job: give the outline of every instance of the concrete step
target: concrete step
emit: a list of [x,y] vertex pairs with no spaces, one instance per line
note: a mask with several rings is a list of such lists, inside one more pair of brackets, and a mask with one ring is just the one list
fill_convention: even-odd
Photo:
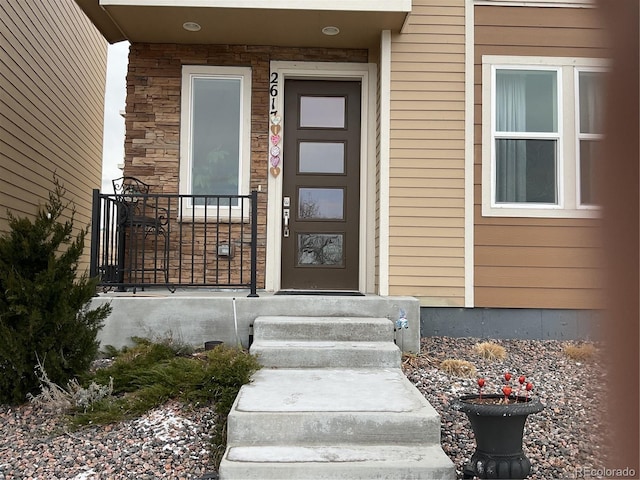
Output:
[[281,316],[260,316],[253,322],[254,337],[263,340],[313,340],[336,341],[394,341],[393,323],[387,318],[330,317]]
[[254,338],[254,342],[250,349],[251,353],[257,355],[260,363],[265,367],[292,368],[340,368],[401,367],[401,352],[397,345],[390,341],[382,342],[354,341],[321,341],[285,340],[263,340]]
[[451,462],[438,445],[424,446],[368,445],[369,446],[349,445],[315,446],[283,445],[279,446],[263,446],[231,447],[227,449],[219,470],[221,480],[282,480],[286,479],[305,480],[325,479],[338,480],[379,479],[446,480],[455,479],[455,468]]
[[424,397],[406,378],[399,368],[373,369],[263,369],[254,374],[252,382],[242,388],[228,417],[228,446],[285,445],[321,445],[357,443],[363,445],[433,444],[440,445],[440,417]]
[[401,369],[401,353],[394,341],[393,322],[385,318],[357,318],[348,315],[327,317],[262,316],[254,321],[254,340],[250,350],[265,368],[255,373],[250,383],[242,387],[228,417],[227,448],[219,470],[221,480],[383,479],[455,479],[455,468],[440,447],[440,417],[423,396],[407,379]]

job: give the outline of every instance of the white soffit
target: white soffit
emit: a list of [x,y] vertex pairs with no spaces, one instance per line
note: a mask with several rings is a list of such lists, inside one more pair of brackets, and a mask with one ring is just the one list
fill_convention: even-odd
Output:
[[[228,44],[265,45],[292,47],[364,48],[378,45],[382,30],[399,32],[411,9],[411,0],[382,0],[375,1],[355,0],[84,0],[75,0],[110,42],[126,39],[133,43]],[[322,29],[328,26],[337,27],[339,35],[329,36],[322,33]],[[201,26],[200,30],[187,32],[182,26],[186,24],[196,23]]]

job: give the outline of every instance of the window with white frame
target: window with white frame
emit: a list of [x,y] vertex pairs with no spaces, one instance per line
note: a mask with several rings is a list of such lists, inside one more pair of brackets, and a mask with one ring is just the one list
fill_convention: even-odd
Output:
[[[251,68],[244,67],[183,66],[182,75],[181,146],[180,181],[180,193],[196,195],[219,195],[223,196],[244,195],[249,193],[250,153],[250,122]],[[228,197],[208,200],[208,205],[225,206],[225,211],[240,204],[237,198]],[[194,208],[196,216],[204,214],[204,198],[196,198],[191,205],[189,201],[185,206]]]
[[598,160],[598,143],[602,137],[602,87],[604,61],[593,59],[538,57],[483,56],[483,144],[482,155],[483,177],[483,216],[545,217],[589,217],[597,214],[597,197],[594,187],[593,167]]

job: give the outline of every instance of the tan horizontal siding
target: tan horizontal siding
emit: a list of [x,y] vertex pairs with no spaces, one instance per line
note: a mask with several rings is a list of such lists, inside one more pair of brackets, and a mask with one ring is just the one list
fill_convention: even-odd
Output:
[[475,252],[477,266],[490,267],[511,267],[538,268],[545,267],[554,268],[558,265],[563,265],[568,268],[582,269],[587,265],[593,268],[603,266],[603,260],[590,246],[582,247],[576,247],[569,249],[559,246],[550,247],[542,246],[528,247],[526,256],[522,256],[522,249],[518,247],[493,245],[478,247]]
[[464,238],[450,238],[443,236],[428,236],[421,238],[417,236],[407,236],[405,232],[402,233],[389,239],[390,247],[399,247],[396,249],[391,248],[392,256],[405,256],[411,259],[414,252],[422,248],[427,249],[431,247],[464,247]]
[[552,305],[545,308],[563,309],[601,309],[605,301],[603,289],[594,289],[590,290],[584,289],[558,288],[537,288],[531,287],[527,288],[483,287],[476,287],[474,293],[477,306],[495,303],[496,298],[500,298],[500,307],[507,308],[544,308],[549,304],[549,298],[553,299]]
[[437,17],[436,21],[440,19],[441,16],[450,17],[452,23],[459,24],[460,17],[464,17],[464,4],[451,2],[413,2],[414,10],[419,7],[420,15],[411,16],[408,27],[410,30],[413,26],[423,24],[430,24],[434,22],[433,17]]
[[424,268],[430,268],[433,275],[436,271],[449,272],[457,276],[457,269],[464,266],[464,260],[458,257],[459,251],[454,251],[455,256],[448,257],[444,256],[420,256],[414,257],[412,262],[409,258],[404,262],[399,262],[392,270],[392,274],[405,274],[407,275],[416,273],[420,275],[424,274]]
[[0,158],[2,162],[0,181],[0,231],[7,231],[6,208],[20,216],[32,216],[47,200],[51,189],[54,171],[67,191],[66,200],[72,201],[76,207],[76,227],[83,227],[89,224],[91,211],[91,190],[100,186],[102,154],[104,87],[106,68],[106,42],[73,0],[49,0],[38,2],[25,2],[18,0],[8,0],[0,3],[0,42],[3,46],[3,54],[0,58]]
[[420,0],[415,2],[403,34],[392,36],[391,94],[391,148],[389,230],[389,294],[394,295],[410,295],[419,298],[423,305],[464,305],[464,1]]
[[596,10],[590,9],[558,8],[529,8],[522,11],[522,7],[478,6],[475,11],[477,27],[491,26],[496,27],[539,27],[544,29],[545,33],[556,28],[564,29],[568,28],[591,29],[601,29],[601,24]]
[[[418,138],[425,140],[457,140],[464,139],[464,133],[454,127],[456,126],[451,124],[450,129],[443,128],[438,130],[425,130],[417,128],[411,129],[403,128],[395,132],[395,139],[407,139],[414,140]],[[445,125],[441,126],[445,128]]]
[[452,188],[458,188],[459,180],[446,178],[434,178],[422,169],[415,171],[423,175],[422,177],[407,175],[409,176],[399,176],[403,174],[399,171],[397,176],[390,180],[390,184],[392,187],[403,188],[408,188],[415,187],[418,183],[420,188],[428,188],[432,189],[439,188],[443,188],[447,189]]
[[[422,218],[408,217],[402,217],[400,216],[390,221],[391,227],[398,227],[402,229],[409,227],[421,227],[436,228],[440,227],[447,228],[460,228],[463,226],[459,219],[455,218],[439,217]],[[421,255],[425,252],[417,252],[416,255]],[[427,254],[434,255],[432,252],[426,252]]]
[[[522,26],[506,27],[504,26],[498,27],[491,25],[489,26],[478,26],[475,33],[477,39],[482,38],[483,42],[490,44],[496,44],[505,43],[506,38],[510,46],[529,46],[537,48],[543,48],[547,46],[556,46],[560,45],[582,49],[599,48],[602,44],[599,35],[592,35],[593,30],[584,28],[546,28]],[[541,34],[541,30],[544,30],[544,34]]]
[[602,275],[601,271],[599,221],[591,219],[520,218],[481,217],[482,139],[482,89],[481,60],[483,55],[549,56],[574,57],[604,57],[606,53],[595,10],[591,9],[475,6],[475,88],[474,135],[475,271],[475,305],[480,307],[543,308],[602,308]]
[[[429,120],[425,119],[398,119],[394,122],[397,126],[398,130],[451,130],[456,131],[463,127],[465,123],[461,120],[454,120],[450,119],[446,120],[440,119]],[[407,92],[407,96],[412,95]],[[419,94],[415,96],[419,98]],[[399,93],[395,95],[400,95]]]
[[[592,48],[566,47],[549,45],[544,48],[544,56],[569,57],[584,57],[605,58],[608,54],[607,48]],[[512,55],[535,56],[540,55],[540,48],[536,46],[502,45],[497,45],[492,47],[492,55]],[[475,57],[477,62],[480,56],[477,49]]]
[[390,119],[395,122],[405,120],[436,120],[445,121],[449,120],[464,121],[464,112],[456,111],[435,111],[413,110],[406,109],[404,110],[397,109],[391,112]]
[[500,225],[476,225],[476,234],[483,239],[483,245],[516,246],[523,249],[521,254],[526,254],[526,247],[539,246],[553,246],[567,248],[579,248],[586,247],[597,248],[602,244],[595,228],[576,227],[569,224],[559,227],[547,227],[536,225],[525,226],[510,225],[507,221]]
[[[427,289],[421,286],[409,285],[400,285],[390,288],[390,295],[406,295],[416,297],[422,305],[441,306],[450,306],[457,307],[461,306],[459,300],[460,298],[464,298],[464,287],[438,286],[429,286]],[[428,291],[429,296],[424,295],[424,291]]]
[[528,265],[524,268],[515,266],[485,267],[476,272],[478,282],[490,287],[502,287],[509,288],[514,285],[518,285],[526,282],[530,288],[566,288],[569,281],[573,289],[597,289],[603,287],[602,276],[598,275],[599,270],[595,269],[568,267],[535,267]]
[[443,186],[447,181],[451,188],[460,188],[458,183],[451,185],[450,181],[458,182],[459,178],[464,178],[464,169],[461,168],[453,171],[445,168],[440,169],[434,168],[425,168],[420,165],[414,165],[422,161],[419,159],[410,159],[402,159],[402,165],[396,166],[397,174],[392,181],[394,181],[398,178],[404,178],[409,177],[417,179],[425,179],[436,182],[440,179],[443,179]]

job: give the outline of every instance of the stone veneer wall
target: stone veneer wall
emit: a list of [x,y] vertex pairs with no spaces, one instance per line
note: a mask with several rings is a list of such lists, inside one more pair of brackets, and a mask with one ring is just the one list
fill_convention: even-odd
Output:
[[[251,145],[251,189],[262,187],[258,209],[258,288],[264,288],[266,229],[266,198],[268,167],[268,129],[269,75],[270,61],[355,62],[368,62],[368,50],[357,50],[318,48],[292,48],[261,46],[225,45],[136,44],[130,46],[127,82],[125,156],[124,174],[136,177],[149,184],[152,193],[178,194],[179,189],[180,110],[182,65],[252,66]],[[170,240],[170,281],[177,281],[177,270],[181,254],[183,264],[193,251],[196,257],[196,278],[212,278],[216,273],[216,266],[226,273],[227,265],[215,257],[215,246],[205,245],[203,226],[189,224],[182,233],[173,230]],[[236,254],[230,266],[235,276],[240,271],[239,248],[245,248],[244,264],[248,264],[248,247],[240,236],[238,225],[233,224],[230,240],[236,244]],[[215,238],[215,232],[210,228],[208,239]],[[203,252],[206,247],[207,260],[205,265]],[[228,224],[221,229],[228,232]]]

